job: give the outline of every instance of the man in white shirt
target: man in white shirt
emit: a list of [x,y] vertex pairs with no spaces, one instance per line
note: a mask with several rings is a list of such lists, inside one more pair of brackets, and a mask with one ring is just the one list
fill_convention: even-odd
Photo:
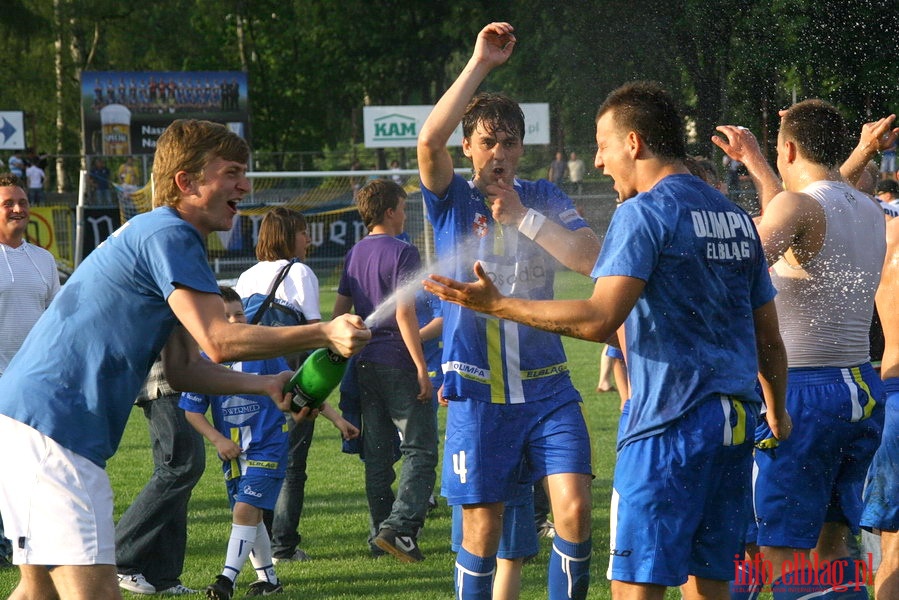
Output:
[[45,198],[44,189],[44,185],[46,177],[44,170],[37,165],[33,163],[26,169],[25,173],[28,184],[28,200],[30,204],[36,206],[42,203]]
[[[21,345],[28,332],[46,308],[60,287],[58,272],[54,258],[49,252],[26,241],[25,236],[30,217],[29,204],[25,191],[20,185],[17,177],[9,173],[0,176],[0,253],[2,257],[0,264],[0,376],[5,370],[10,360]],[[11,549],[3,536],[2,520],[0,520],[0,563],[9,557]]]

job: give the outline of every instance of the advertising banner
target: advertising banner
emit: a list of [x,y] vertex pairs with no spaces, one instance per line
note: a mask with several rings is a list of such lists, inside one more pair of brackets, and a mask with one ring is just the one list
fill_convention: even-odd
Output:
[[109,71],[84,71],[81,80],[81,99],[85,154],[93,155],[119,156],[154,153],[157,138],[172,121],[182,118],[203,119],[225,124],[233,131],[248,140],[249,109],[246,73],[237,71],[154,72]]
[[[429,105],[409,105],[405,106],[363,106],[364,137],[365,147],[415,147],[419,131],[433,108]],[[524,145],[545,145],[550,143],[549,105],[545,103],[525,103],[520,105],[524,114],[526,131],[524,137]],[[462,136],[461,125],[459,125],[449,140],[448,146],[461,146]]]

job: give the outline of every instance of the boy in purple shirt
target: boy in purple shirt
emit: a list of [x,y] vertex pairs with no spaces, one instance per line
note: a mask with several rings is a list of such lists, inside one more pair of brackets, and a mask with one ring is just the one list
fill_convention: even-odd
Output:
[[[416,247],[395,237],[404,231],[406,193],[391,180],[372,180],[359,190],[355,201],[369,233],[347,253],[333,313],[335,317],[349,312],[351,308],[364,319],[372,316],[372,339],[366,352],[360,353],[353,365],[361,396],[366,493],[370,511],[371,536],[368,542],[406,563],[424,560],[415,538],[428,512],[428,501],[436,479],[437,435],[432,392],[415,310],[414,290],[409,283],[419,280],[420,256]],[[396,496],[391,487],[395,479],[393,448],[397,428],[402,434],[401,452],[404,458]],[[378,319],[380,305],[394,302],[395,306]]]

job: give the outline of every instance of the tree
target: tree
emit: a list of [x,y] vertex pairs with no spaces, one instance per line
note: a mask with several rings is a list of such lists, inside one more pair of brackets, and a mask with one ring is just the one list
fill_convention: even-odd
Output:
[[[899,19],[893,0],[677,0],[673,1],[551,0],[464,0],[453,3],[422,3],[416,0],[164,0],[148,3],[124,3],[117,0],[6,0],[0,19],[0,49],[8,59],[1,64],[3,107],[26,110],[29,145],[75,157],[82,154],[79,77],[82,70],[245,70],[250,84],[252,146],[257,154],[348,148],[361,141],[361,106],[369,104],[431,104],[442,94],[468,60],[477,32],[490,20],[506,20],[515,25],[519,43],[513,59],[484,83],[484,89],[507,92],[521,102],[550,102],[553,126],[552,147],[527,153],[526,160],[542,166],[557,149],[592,151],[594,113],[607,92],[629,80],[659,80],[681,103],[697,129],[693,151],[708,153],[710,133],[719,122],[738,122],[754,129],[770,144],[778,109],[796,99],[818,96],[836,103],[854,123],[896,110],[891,104],[898,67],[891,50]],[[79,159],[73,157],[56,176],[58,186],[74,190]]]

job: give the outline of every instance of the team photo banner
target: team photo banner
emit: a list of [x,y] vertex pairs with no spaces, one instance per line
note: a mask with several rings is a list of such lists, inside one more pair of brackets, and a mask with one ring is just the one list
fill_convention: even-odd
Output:
[[154,153],[157,138],[172,121],[182,118],[204,119],[224,124],[236,133],[249,141],[248,123],[249,119],[247,73],[236,71],[204,71],[182,72],[144,71],[84,71],[81,77],[81,96],[84,148],[87,155],[119,156]]

